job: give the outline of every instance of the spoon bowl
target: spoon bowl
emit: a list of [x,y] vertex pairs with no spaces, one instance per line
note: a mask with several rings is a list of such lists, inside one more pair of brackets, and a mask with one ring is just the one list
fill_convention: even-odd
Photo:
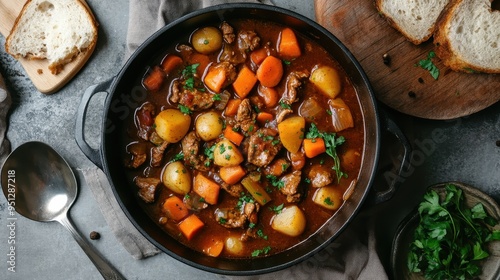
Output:
[[78,186],[74,173],[66,161],[51,147],[45,143],[33,141],[22,144],[9,155],[0,172],[2,189],[5,196],[15,200],[15,211],[25,217],[35,221],[44,222],[56,221],[60,223],[70,231],[75,239],[105,279],[124,279],[121,275],[88,244],[77,231],[68,216],[69,209],[76,199],[78,192]]

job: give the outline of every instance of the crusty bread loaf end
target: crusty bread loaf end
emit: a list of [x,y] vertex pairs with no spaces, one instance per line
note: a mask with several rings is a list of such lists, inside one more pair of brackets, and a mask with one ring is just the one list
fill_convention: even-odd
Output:
[[15,24],[6,40],[5,47],[7,52],[17,58],[24,57],[31,59],[48,59],[49,63],[49,68],[53,74],[57,74],[63,69],[64,65],[70,62],[80,53],[89,49],[93,49],[97,41],[97,24],[92,15],[84,4],[78,0],[28,0],[16,20]]

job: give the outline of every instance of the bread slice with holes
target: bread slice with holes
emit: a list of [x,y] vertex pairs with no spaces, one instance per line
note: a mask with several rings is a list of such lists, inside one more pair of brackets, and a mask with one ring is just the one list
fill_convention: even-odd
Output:
[[434,35],[434,41],[436,53],[445,65],[456,71],[471,72],[496,73],[500,73],[500,11],[492,9],[492,0],[453,0],[451,5],[447,9],[438,23],[436,31]]
[[442,11],[451,0],[375,0],[375,5],[380,14],[384,16],[392,27],[393,27],[405,36],[412,43],[417,45],[426,41],[432,36],[435,29],[436,23]]
[[28,0],[19,14],[9,35],[6,39],[5,46],[7,52],[17,58],[24,57],[31,59],[48,59],[50,71],[54,74],[58,74],[64,67],[64,65],[72,61],[78,54],[94,47],[97,41],[97,23],[85,4],[78,0]]

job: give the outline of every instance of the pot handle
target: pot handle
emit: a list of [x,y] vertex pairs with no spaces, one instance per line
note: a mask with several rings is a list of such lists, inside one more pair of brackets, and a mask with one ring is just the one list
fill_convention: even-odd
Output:
[[[381,136],[382,141],[390,141],[389,136],[392,136],[393,141],[399,142],[401,148],[397,152],[394,148],[396,144],[389,143],[382,146],[379,160],[379,164],[375,181],[374,188],[375,193],[373,197],[373,204],[379,204],[387,201],[392,198],[398,187],[403,181],[403,175],[410,166],[410,160],[412,149],[410,143],[405,135],[386,110],[379,107],[381,126],[386,135]],[[391,151],[384,151],[384,147],[389,148]],[[384,186],[384,189],[378,189]],[[391,152],[396,154],[391,155]]]
[[107,91],[114,80],[114,77],[106,81],[98,84],[96,84],[91,86],[86,89],[79,106],[76,117],[75,134],[75,138],[76,142],[80,149],[86,156],[86,157],[101,169],[103,168],[101,153],[100,149],[95,149],[90,146],[85,139],[85,134],[84,132],[86,115],[88,106],[90,101],[95,94],[101,92],[105,92],[109,94]]

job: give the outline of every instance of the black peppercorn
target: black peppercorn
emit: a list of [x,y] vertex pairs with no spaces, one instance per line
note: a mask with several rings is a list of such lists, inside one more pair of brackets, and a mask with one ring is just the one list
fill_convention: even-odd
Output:
[[496,142],[496,146],[500,147],[500,140],[497,140]]
[[412,91],[409,91],[408,94],[409,97],[412,98],[416,98],[416,93]]
[[90,238],[91,240],[95,240],[100,239],[100,234],[98,232],[94,231],[93,230],[90,234]]
[[386,53],[384,54],[383,55],[383,62],[385,65],[389,65],[391,63],[391,59],[389,55]]

